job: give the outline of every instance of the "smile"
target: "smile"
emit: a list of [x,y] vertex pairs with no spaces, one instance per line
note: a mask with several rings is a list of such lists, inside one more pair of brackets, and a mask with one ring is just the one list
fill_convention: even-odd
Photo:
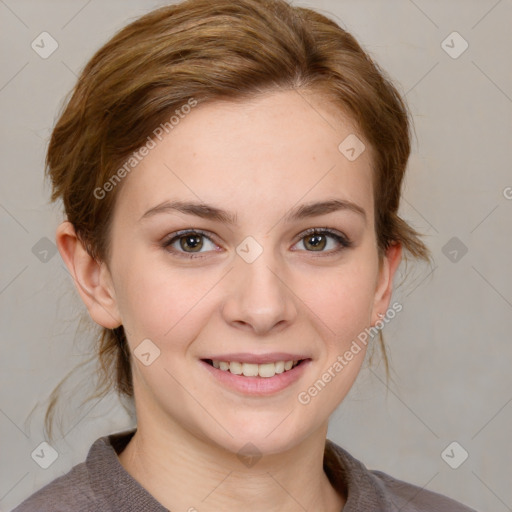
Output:
[[208,359],[204,361],[206,362],[215,368],[226,372],[247,377],[258,377],[269,378],[273,377],[277,374],[281,374],[293,369],[300,364],[303,360],[292,360],[271,362],[259,364],[255,363],[245,363],[234,361],[219,361]]

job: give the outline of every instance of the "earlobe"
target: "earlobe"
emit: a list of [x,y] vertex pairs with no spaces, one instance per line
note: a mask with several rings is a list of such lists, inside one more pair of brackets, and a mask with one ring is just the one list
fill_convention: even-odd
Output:
[[379,314],[385,314],[389,306],[393,289],[393,279],[402,258],[402,246],[400,243],[396,243],[388,247],[385,256],[380,267],[372,314],[371,325],[374,325],[379,319]]
[[93,259],[77,236],[73,224],[66,220],[56,229],[56,243],[60,253],[74,281],[75,285],[93,320],[101,326],[112,329],[120,326],[122,323],[118,309],[111,276],[106,264]]

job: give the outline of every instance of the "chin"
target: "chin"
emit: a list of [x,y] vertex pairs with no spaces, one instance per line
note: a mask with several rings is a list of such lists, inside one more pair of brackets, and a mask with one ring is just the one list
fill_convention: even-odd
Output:
[[[320,427],[311,423],[312,415],[308,414],[309,418],[300,417],[293,414],[301,410],[297,407],[297,411],[289,412],[264,413],[260,410],[255,411],[251,418],[246,416],[243,420],[238,416],[229,419],[232,421],[224,421],[222,425],[226,430],[219,428],[212,432],[210,423],[210,432],[203,432],[203,437],[207,441],[237,455],[243,454],[245,450],[254,451],[261,455],[268,455],[286,452],[300,443]],[[238,412],[242,415],[243,411]]]

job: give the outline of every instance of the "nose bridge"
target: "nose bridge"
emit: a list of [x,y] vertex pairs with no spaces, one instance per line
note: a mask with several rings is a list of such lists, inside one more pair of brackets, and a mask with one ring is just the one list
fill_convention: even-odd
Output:
[[[295,312],[292,295],[285,284],[284,266],[277,253],[272,250],[269,243],[264,246],[249,237],[238,246],[234,270],[229,288],[228,297],[224,310],[227,321],[250,326],[257,332],[263,332],[271,329],[277,324],[292,320]],[[264,240],[269,241],[268,236]]]

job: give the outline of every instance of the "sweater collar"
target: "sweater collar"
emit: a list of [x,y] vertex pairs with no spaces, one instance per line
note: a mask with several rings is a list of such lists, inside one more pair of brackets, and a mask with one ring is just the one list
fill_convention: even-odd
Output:
[[86,465],[91,486],[94,492],[105,500],[112,511],[121,510],[125,512],[138,512],[142,510],[149,512],[169,512],[156,499],[129,474],[121,464],[117,456],[124,448],[133,436],[136,428],[102,437],[96,440],[90,449],[86,461]]
[[[113,510],[159,512],[167,512],[166,508],[161,504],[124,469],[117,456],[125,447],[136,432],[136,428],[129,430],[102,437],[96,440],[90,449],[86,461],[89,479],[94,493],[104,498]],[[342,512],[360,512],[364,510],[378,510],[385,512],[391,509],[383,491],[376,483],[368,469],[341,447],[327,438],[324,453],[324,469],[333,487],[346,497],[346,502]]]
[[385,489],[379,484],[370,471],[358,460],[353,457],[345,450],[327,438],[324,453],[324,469],[333,487],[343,493],[346,498],[346,502],[342,512],[359,512],[367,510],[378,510],[381,512],[389,512],[397,510],[389,501],[386,495]]

